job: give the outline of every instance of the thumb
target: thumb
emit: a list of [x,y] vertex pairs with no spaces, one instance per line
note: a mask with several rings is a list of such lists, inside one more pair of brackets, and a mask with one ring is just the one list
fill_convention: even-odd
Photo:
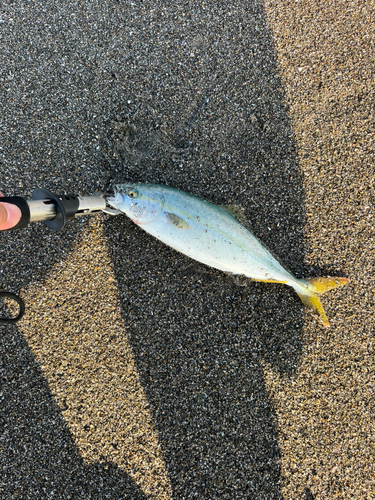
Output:
[[17,206],[10,203],[1,203],[1,198],[4,195],[0,192],[0,231],[3,230],[9,229],[15,226],[19,221],[21,217],[21,211]]

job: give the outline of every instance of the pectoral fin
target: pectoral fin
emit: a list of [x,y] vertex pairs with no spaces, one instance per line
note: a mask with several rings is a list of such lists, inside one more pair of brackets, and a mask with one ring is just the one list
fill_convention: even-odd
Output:
[[166,222],[173,225],[179,229],[190,229],[190,225],[177,215],[173,213],[165,212],[165,214]]

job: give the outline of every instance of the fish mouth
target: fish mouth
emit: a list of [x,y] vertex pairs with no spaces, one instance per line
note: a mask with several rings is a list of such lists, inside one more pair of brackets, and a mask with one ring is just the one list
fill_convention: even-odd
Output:
[[117,208],[122,204],[124,199],[122,194],[120,192],[116,192],[114,197],[111,197],[107,198],[107,201],[109,205],[115,208]]

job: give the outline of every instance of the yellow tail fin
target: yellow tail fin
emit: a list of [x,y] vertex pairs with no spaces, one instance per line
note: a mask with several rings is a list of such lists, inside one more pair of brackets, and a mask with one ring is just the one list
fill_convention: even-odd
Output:
[[346,278],[332,278],[316,278],[304,280],[305,284],[309,285],[305,293],[301,289],[296,290],[300,298],[305,305],[314,310],[318,312],[322,321],[324,326],[328,328],[329,323],[327,318],[323,307],[318,296],[318,295],[323,293],[327,291],[344,285],[350,280]]

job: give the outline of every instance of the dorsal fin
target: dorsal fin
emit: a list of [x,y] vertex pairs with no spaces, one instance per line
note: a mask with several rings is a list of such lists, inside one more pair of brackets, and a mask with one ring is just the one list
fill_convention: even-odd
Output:
[[246,218],[244,209],[240,206],[235,204],[230,204],[228,205],[219,207],[221,208],[235,219],[241,224],[246,227],[249,228],[250,224],[248,222]]

